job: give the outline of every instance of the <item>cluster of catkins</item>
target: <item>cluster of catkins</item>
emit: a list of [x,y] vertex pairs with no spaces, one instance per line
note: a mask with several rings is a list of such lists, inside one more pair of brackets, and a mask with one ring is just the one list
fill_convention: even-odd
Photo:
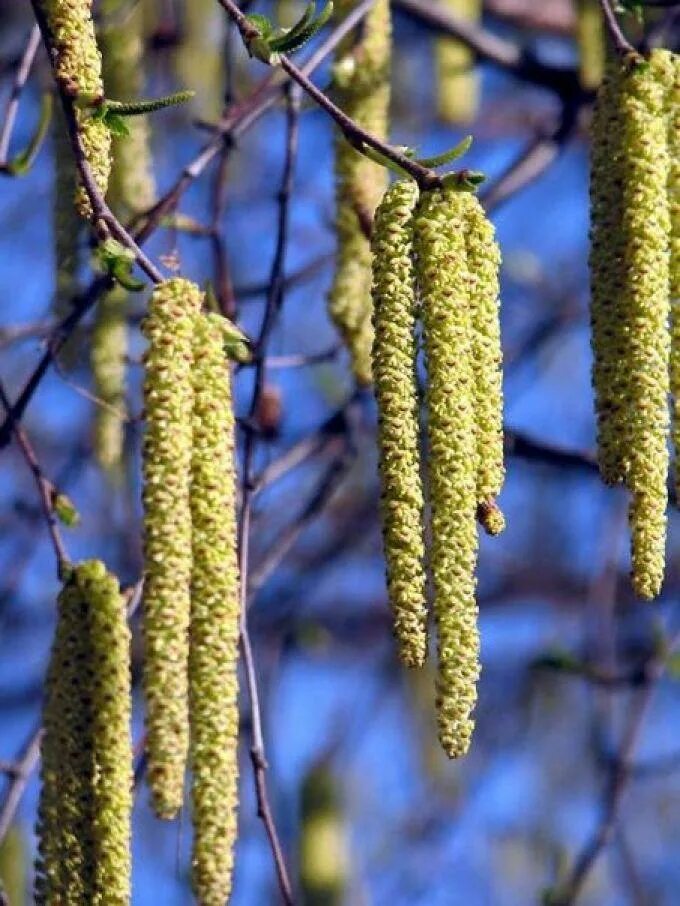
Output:
[[145,567],[143,601],[143,623],[145,643],[144,682],[147,704],[147,775],[157,816],[172,819],[182,806],[186,761],[190,753],[194,834],[192,872],[194,891],[202,906],[222,906],[229,897],[236,826],[237,794],[239,584],[236,545],[233,418],[230,377],[224,350],[223,318],[202,312],[203,295],[195,284],[176,277],[155,288],[142,329],[149,345],[145,355],[144,520]]
[[[111,132],[103,121],[92,116],[93,105],[103,100],[102,59],[97,44],[92,14],[92,0],[41,0],[40,9],[49,32],[54,53],[54,66],[55,76],[60,86],[75,102],[74,108],[79,133],[87,161],[95,181],[102,194],[106,193],[111,167]],[[85,188],[79,185],[76,189],[75,198],[76,207],[81,216],[87,219],[93,214]]]
[[632,584],[637,595],[648,600],[659,594],[664,574],[668,468],[669,392],[674,400],[674,440],[677,458],[680,443],[680,325],[677,308],[680,294],[680,207],[678,174],[680,165],[680,58],[668,51],[654,49],[647,60],[635,54],[611,59],[598,94],[592,127],[591,198],[591,308],[594,387],[597,413],[598,453],[601,474],[608,484],[623,483],[631,493],[629,516],[632,539]]
[[[336,225],[337,245],[335,277],[329,295],[329,312],[350,353],[354,375],[359,385],[371,384],[371,347],[372,343],[370,226],[374,212],[386,187],[387,175],[385,169],[353,148],[339,133],[336,139]],[[390,90],[391,24],[389,0],[376,0],[362,24],[359,37],[352,33],[338,46],[334,68],[334,89],[343,111],[377,138],[385,139],[387,134]],[[336,6],[340,17],[346,16],[354,7],[354,0],[341,0]]]
[[[466,753],[471,739],[479,664],[475,571],[478,545],[476,519],[493,535],[504,529],[503,517],[495,502],[504,480],[502,415],[502,385],[498,290],[499,251],[492,227],[475,195],[456,186],[437,188],[420,194],[412,181],[398,181],[386,193],[376,213],[373,240],[373,292],[375,336],[373,348],[373,370],[378,407],[382,521],[388,588],[401,658],[408,667],[422,666],[427,654],[426,558],[429,566],[438,639],[437,711],[440,742],[450,758]],[[425,551],[424,494],[420,452],[416,325],[421,320],[427,375],[426,409],[429,453],[427,464],[431,518],[428,558]]]
[[[475,70],[475,55],[468,45],[454,38],[446,37],[438,37],[435,43],[437,76],[437,111],[440,118],[446,122],[464,124],[474,119],[478,109],[480,85],[479,75]],[[482,0],[445,0],[445,7],[457,17],[466,22],[478,23],[482,14]]]
[[58,621],[46,683],[42,745],[42,780],[37,829],[39,855],[36,874],[35,903],[48,905],[84,903],[126,905],[130,898],[130,818],[132,806],[132,754],[130,728],[130,639],[124,603],[116,578],[98,561],[86,561],[70,569],[58,600]]

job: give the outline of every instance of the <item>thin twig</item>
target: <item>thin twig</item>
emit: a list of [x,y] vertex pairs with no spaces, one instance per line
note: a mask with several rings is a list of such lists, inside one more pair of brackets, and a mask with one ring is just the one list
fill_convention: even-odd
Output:
[[12,825],[16,813],[29,780],[39,761],[41,740],[43,730],[39,728],[33,732],[26,744],[20,757],[17,761],[12,777],[0,807],[0,845],[2,843]]
[[20,98],[29,76],[40,41],[40,31],[36,23],[32,28],[24,51],[17,68],[11,92],[7,102],[4,121],[0,133],[0,172],[5,169],[8,162],[9,147],[18,111]]
[[636,53],[635,49],[625,36],[620,26],[613,9],[610,0],[600,0],[600,4],[605,22],[615,48],[617,52],[622,55]]

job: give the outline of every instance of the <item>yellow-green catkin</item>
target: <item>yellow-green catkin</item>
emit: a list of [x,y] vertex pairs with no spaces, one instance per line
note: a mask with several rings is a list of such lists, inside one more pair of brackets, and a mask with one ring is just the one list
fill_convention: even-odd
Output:
[[[116,287],[97,306],[90,353],[95,395],[103,403],[95,408],[94,437],[94,451],[98,462],[111,478],[119,478],[124,444],[125,406],[125,361],[127,350],[126,304],[128,293],[121,287]],[[99,33],[103,59],[103,74],[107,97],[131,102],[138,98],[143,87],[143,12],[141,6],[131,8],[119,0],[110,0],[101,7],[105,18]],[[128,118],[129,136],[113,137],[111,174],[109,182],[108,201],[116,216],[123,221],[153,205],[155,190],[149,142],[149,129],[146,117],[137,116]]]
[[54,247],[56,276],[53,309],[55,317],[60,320],[70,313],[73,300],[78,288],[78,263],[79,241],[82,222],[74,205],[74,196],[77,185],[77,172],[63,114],[57,109],[52,128],[55,176],[54,183],[53,216]]
[[327,765],[321,763],[312,767],[303,780],[301,795],[300,854],[300,884],[303,906],[340,906],[344,901],[347,890],[349,861],[347,841],[337,780]]
[[665,92],[665,109],[669,163],[668,181],[667,185],[670,221],[670,277],[669,281],[671,308],[671,350],[670,383],[673,411],[673,445],[675,453],[675,479],[676,497],[680,486],[680,471],[678,466],[680,446],[680,56],[670,51],[657,49],[650,55],[650,63]]
[[196,285],[179,277],[162,283],[154,291],[141,329],[149,344],[145,356],[144,400],[146,424],[143,451],[144,552],[145,556],[143,611],[145,650],[143,675],[147,706],[147,730],[148,778],[155,812],[162,818],[172,818],[181,808],[189,732],[188,715],[188,641],[192,555],[190,488],[193,396],[193,333],[203,296]]
[[474,725],[472,715],[476,699],[476,684],[479,674],[479,641],[475,592],[475,569],[478,543],[475,518],[477,499],[477,427],[474,409],[475,383],[471,360],[472,332],[469,277],[465,241],[468,205],[465,195],[450,187],[425,193],[415,211],[414,232],[417,274],[420,287],[428,383],[427,392],[430,497],[432,513],[432,537],[430,559],[438,640],[437,706],[439,739],[450,758],[462,755],[468,750]]
[[[103,98],[103,88],[101,68],[101,56],[97,46],[92,15],[92,0],[43,0],[42,7],[50,33],[55,54],[55,75],[61,87],[76,101],[75,114],[86,158],[95,181],[102,194],[106,193],[110,169],[111,134],[104,122],[93,118],[89,106]],[[87,219],[92,215],[91,205],[83,186],[78,186],[75,196],[75,205],[81,216]]]
[[495,239],[494,228],[474,194],[466,194],[462,200],[467,209],[466,216],[465,241],[470,287],[471,327],[471,348],[474,383],[474,402],[477,427],[477,489],[478,517],[488,534],[497,534],[504,529],[503,514],[494,502],[502,488],[505,476],[504,461],[503,426],[502,357],[500,323],[499,288],[500,249]]
[[[475,59],[474,54],[468,46],[459,40],[447,37],[436,38],[435,48],[437,71],[437,107],[439,117],[446,122],[462,124],[468,123],[476,117],[479,101],[479,75],[474,69]],[[462,20],[474,23],[479,21],[482,11],[482,0],[444,0],[444,4],[448,10]]]
[[627,436],[630,449],[630,467],[627,481],[632,497],[629,516],[632,536],[632,583],[638,596],[649,599],[659,594],[664,577],[668,464],[670,335],[669,330],[669,245],[670,221],[667,188],[669,165],[664,108],[664,89],[651,66],[626,62],[621,92],[622,166],[625,174],[621,228],[623,239],[624,287],[621,305],[630,328],[629,348],[625,366],[633,377],[630,383],[630,409]]
[[194,369],[193,448],[191,474],[191,512],[193,524],[193,570],[192,577],[189,670],[193,827],[192,881],[195,894],[202,906],[222,906],[230,897],[234,845],[237,833],[239,712],[238,705],[239,580],[236,546],[236,513],[234,457],[234,422],[229,369],[226,364],[220,315],[210,314],[198,317],[194,339]]
[[94,764],[92,838],[94,861],[92,903],[110,906],[125,906],[130,902],[131,888],[130,823],[131,819],[133,778],[132,774],[130,646],[130,634],[127,624],[125,604],[116,577],[109,573],[101,561],[91,560],[80,564],[74,571],[75,582],[86,608],[91,704],[92,749]]
[[582,87],[586,89],[596,89],[600,84],[604,74],[606,55],[606,45],[604,25],[600,3],[596,0],[576,0],[576,34],[579,56],[579,76]]
[[374,336],[372,364],[378,411],[378,432],[382,527],[388,590],[401,659],[408,666],[421,666],[425,659],[427,647],[427,619],[423,527],[423,492],[420,468],[419,435],[419,410],[416,370],[417,347],[415,334],[416,310],[412,215],[419,194],[416,183],[400,180],[387,190],[376,212],[372,241],[373,263],[373,300]]
[[130,642],[123,599],[116,580],[100,561],[86,561],[73,568],[59,597],[57,629],[47,678],[42,749],[42,784],[38,822],[39,856],[36,883],[36,902],[50,906],[67,903],[87,903],[125,906],[130,900],[130,820],[132,805],[132,752],[130,732]]
[[[107,0],[101,9],[106,18],[99,33],[103,60],[103,79],[107,97],[125,101],[136,101],[144,90],[144,50],[143,11],[140,5],[131,7],[120,0]],[[151,207],[155,201],[156,188],[152,168],[149,125],[147,116],[133,116],[126,119],[129,135],[112,138],[113,161],[109,183],[109,202],[119,218],[125,220]]]
[[597,95],[591,128],[590,201],[591,218],[589,263],[591,280],[591,341],[593,357],[592,375],[597,423],[597,442],[599,467],[603,480],[609,484],[622,483],[628,472],[630,450],[625,435],[629,406],[629,391],[633,376],[625,366],[629,347],[630,331],[621,303],[624,286],[622,215],[623,211],[623,185],[626,178],[624,157],[622,151],[622,131],[620,98],[623,72],[618,59],[611,59]]
[[5,898],[5,906],[22,906],[26,902],[28,867],[30,863],[30,851],[26,835],[21,825],[17,823],[10,826],[0,844],[0,892]]
[[44,734],[41,746],[41,789],[37,823],[38,853],[35,887],[35,902],[46,906],[90,902],[93,890],[95,860],[92,821],[94,809],[94,767],[92,741],[92,707],[90,662],[88,646],[87,606],[75,582],[67,581],[59,595],[57,624],[46,681],[43,721]]
[[125,391],[125,358],[127,350],[127,330],[125,312],[127,293],[123,287],[115,287],[98,303],[91,341],[90,355],[95,395],[98,401],[95,412],[94,431],[94,451],[98,464],[113,477],[118,475],[123,451],[126,414]]
[[[387,184],[387,170],[354,150],[342,135],[338,133],[335,147],[337,253],[334,279],[329,296],[329,312],[349,351],[356,380],[363,385],[371,384],[371,350],[373,337],[371,307],[371,254],[368,233],[373,215]],[[338,47],[334,69],[334,80],[339,106],[359,124],[377,137],[383,139],[387,137],[390,87],[391,16],[388,0],[376,0],[361,27],[361,38],[352,33]],[[337,7],[339,17],[343,18],[354,8],[355,0],[341,0]]]

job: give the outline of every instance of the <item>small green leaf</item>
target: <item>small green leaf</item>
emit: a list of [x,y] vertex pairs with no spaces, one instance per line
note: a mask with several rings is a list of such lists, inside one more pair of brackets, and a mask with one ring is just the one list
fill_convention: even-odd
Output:
[[95,252],[95,260],[100,270],[114,278],[119,284],[130,291],[134,292],[143,290],[145,286],[144,282],[134,277],[132,273],[132,268],[135,262],[135,254],[115,239],[109,238],[98,246]]
[[261,37],[266,39],[273,35],[275,31],[275,26],[266,16],[254,13],[245,16],[246,21],[254,28],[257,29]]
[[55,515],[60,522],[67,527],[72,528],[77,526],[80,522],[80,514],[71,500],[66,494],[60,493],[55,493],[52,500],[52,504]]
[[53,106],[53,98],[51,92],[46,92],[42,95],[41,102],[40,115],[36,130],[27,147],[6,165],[7,172],[14,176],[21,176],[27,174],[39,152],[48,131],[52,116]]
[[[397,163],[388,158],[379,151],[364,143],[362,144],[361,153],[373,161],[381,165],[401,176],[405,176],[412,179],[413,177]],[[399,151],[401,150],[395,147],[395,150]]]
[[309,40],[326,24],[333,12],[333,5],[332,0],[329,0],[317,19],[307,24],[302,28],[293,27],[290,32],[279,38],[274,38],[268,42],[271,49],[276,52],[290,53],[299,49]]
[[213,313],[210,315],[219,326],[222,335],[225,353],[229,359],[244,364],[249,362],[253,359],[252,345],[251,341],[232,321],[221,314]]
[[126,137],[130,135],[130,131],[123,117],[113,111],[109,110],[103,119],[105,124],[112,134],[117,137]]
[[470,148],[473,142],[473,135],[468,135],[452,148],[438,155],[427,158],[418,158],[417,162],[424,167],[433,169],[458,159],[464,155]]
[[120,117],[132,116],[149,114],[165,108],[182,104],[195,97],[195,92],[191,90],[178,92],[158,98],[127,102],[106,99],[101,106],[104,110],[103,114],[94,114],[95,116],[102,115],[106,119],[113,115]]

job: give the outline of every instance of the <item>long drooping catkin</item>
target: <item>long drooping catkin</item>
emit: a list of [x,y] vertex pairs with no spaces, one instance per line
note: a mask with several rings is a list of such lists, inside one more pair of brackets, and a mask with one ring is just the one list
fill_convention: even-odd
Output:
[[[55,54],[54,68],[56,77],[62,89],[77,101],[75,115],[86,158],[95,181],[102,194],[106,193],[110,169],[111,134],[103,121],[93,118],[87,106],[103,98],[103,87],[101,69],[101,57],[97,46],[92,15],[92,0],[42,0],[41,6],[50,34]],[[75,200],[76,207],[83,218],[90,218],[92,211],[89,200],[83,187],[79,186],[76,191]]]
[[416,306],[412,244],[413,240],[412,217],[418,194],[416,183],[396,182],[386,193],[376,212],[372,241],[373,263],[373,310],[375,333],[373,348],[373,373],[378,410],[378,439],[380,455],[382,526],[389,598],[393,612],[400,655],[406,666],[421,666],[425,658],[427,646],[427,621],[423,527],[423,491],[420,471],[418,395],[416,379]]
[[500,493],[504,480],[502,358],[499,311],[499,282],[500,250],[496,242],[493,228],[476,196],[466,193],[461,200],[466,207],[465,244],[470,285],[471,349],[474,384],[474,405],[477,430],[477,496],[480,518],[487,532],[496,534],[503,528],[503,516],[493,502]]
[[35,883],[35,903],[51,906],[59,904],[88,902],[93,890],[94,844],[92,831],[94,770],[92,751],[92,709],[86,604],[75,582],[68,581],[59,595],[57,625],[46,681],[43,715],[44,735],[41,746],[41,787],[37,829],[39,855]]
[[234,450],[234,424],[229,371],[225,361],[220,316],[209,314],[198,317],[194,339],[194,371],[193,446],[191,484],[191,510],[193,525],[193,571],[192,575],[189,673],[193,820],[194,830],[192,877],[196,897],[203,906],[221,906],[230,898],[233,851],[237,830],[238,776],[238,693],[239,583],[236,544]]
[[302,906],[339,906],[344,902],[348,886],[349,864],[348,843],[343,819],[341,797],[337,779],[333,774],[329,765],[321,762],[311,767],[302,784],[300,810],[300,878]]
[[625,174],[621,228],[623,240],[624,283],[621,306],[630,329],[630,343],[625,366],[634,379],[630,381],[630,411],[626,435],[630,448],[630,466],[628,484],[632,494],[630,517],[632,537],[632,578],[634,589],[640,597],[651,598],[659,594],[664,572],[667,494],[669,409],[669,241],[670,223],[667,190],[669,164],[664,114],[664,91],[650,66],[626,63],[621,90],[621,111],[622,169]]
[[116,577],[108,573],[101,561],[86,561],[75,569],[75,578],[79,592],[86,605],[92,711],[92,750],[94,761],[94,776],[92,834],[94,858],[94,893],[91,902],[108,906],[126,906],[130,900],[131,861],[130,846],[130,825],[132,806],[132,747],[130,731],[131,709],[130,664],[130,635],[126,618],[125,605]]
[[203,299],[197,285],[177,277],[158,286],[152,295],[142,329],[149,344],[145,357],[144,397],[146,424],[143,455],[144,487],[144,536],[145,564],[143,618],[145,642],[144,682],[147,704],[147,727],[148,777],[155,811],[162,818],[172,818],[181,807],[189,731],[188,716],[188,640],[192,554],[190,498],[190,475],[192,450],[193,370],[193,332]]
[[42,750],[42,785],[38,824],[39,858],[36,882],[36,901],[51,906],[68,903],[87,903],[126,906],[130,899],[130,819],[132,804],[132,753],[130,733],[130,665],[129,638],[124,603],[116,580],[100,561],[86,561],[73,568],[58,599],[58,622],[47,679]]
[[[117,476],[123,453],[125,416],[125,360],[127,349],[126,309],[127,291],[118,286],[97,305],[90,357],[95,394],[104,404],[95,408],[94,449],[98,462],[112,476]],[[119,100],[132,101],[138,98],[143,85],[143,16],[141,7],[130,8],[120,0],[110,0],[101,6],[105,20],[100,32],[103,63],[103,75],[107,96]],[[109,181],[108,204],[122,221],[152,206],[155,194],[155,184],[152,172],[147,117],[135,116],[128,119],[128,136],[114,138],[112,148],[112,167]]]
[[439,738],[450,758],[467,752],[473,728],[472,712],[476,701],[476,683],[479,673],[479,640],[476,622],[475,577],[477,538],[475,515],[477,496],[477,443],[474,407],[474,375],[471,362],[472,330],[469,294],[470,283],[464,238],[468,205],[461,193],[449,188],[426,193],[417,207],[414,222],[414,240],[422,302],[422,315],[428,379],[427,395],[429,452],[429,474],[432,520],[431,563],[439,657],[437,696]]
[[629,330],[620,305],[623,286],[622,185],[625,177],[621,147],[620,96],[622,71],[617,61],[611,61],[597,95],[591,130],[590,204],[591,210],[590,248],[591,302],[591,339],[593,355],[592,377],[596,406],[598,458],[601,475],[606,482],[612,484],[623,481],[628,471],[629,449],[625,441],[625,428],[629,406],[630,372],[623,366],[628,351]]
[[[338,134],[336,141],[336,206],[337,254],[334,281],[329,296],[329,312],[350,352],[354,374],[360,384],[371,384],[372,319],[371,314],[371,261],[370,244],[366,231],[386,185],[386,170],[353,149],[342,135]],[[391,19],[388,0],[376,0],[364,22],[359,41],[353,33],[338,48],[334,72],[338,101],[343,110],[376,137],[385,138],[388,130]],[[353,0],[342,0],[338,8],[340,16],[345,16],[354,6]]]
[[[475,59],[473,51],[462,41],[446,37],[436,39],[437,87],[437,101],[438,115],[447,123],[467,123],[475,118],[479,102],[479,77],[474,68]],[[445,0],[446,7],[454,14],[463,20],[474,23],[479,21],[482,10],[482,0]]]

